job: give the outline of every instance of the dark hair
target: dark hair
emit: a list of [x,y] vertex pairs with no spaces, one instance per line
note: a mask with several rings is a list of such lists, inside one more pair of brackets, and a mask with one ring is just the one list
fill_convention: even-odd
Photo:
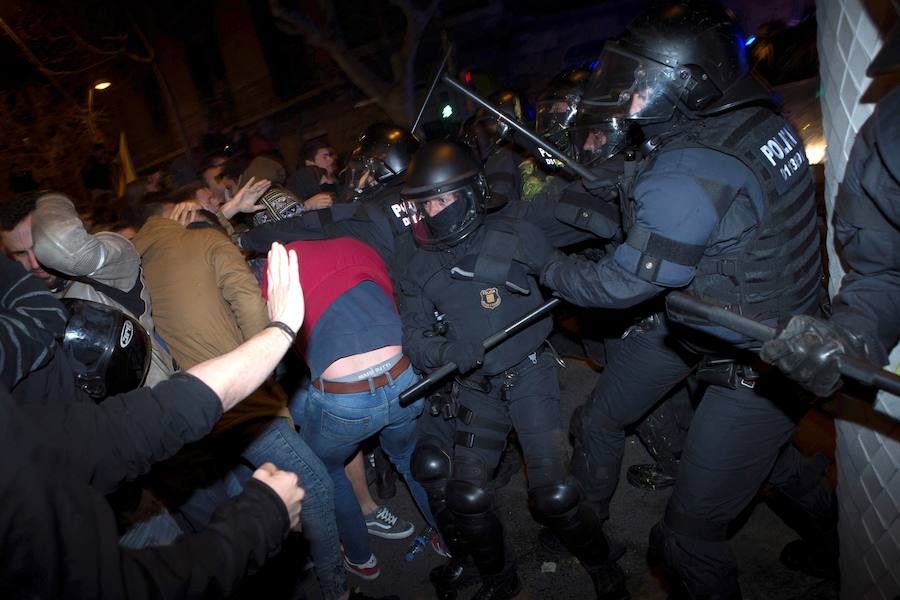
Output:
[[166,202],[175,204],[194,199],[198,190],[206,188],[205,182],[201,181],[195,181],[181,186],[167,194]]
[[25,193],[14,196],[7,202],[0,204],[0,230],[7,231],[14,229],[30,213],[35,210],[37,199],[48,192],[45,190]]
[[140,229],[151,216],[159,216],[162,212],[165,205],[174,203],[169,200],[168,195],[162,192],[151,192],[144,195],[134,209],[132,224],[135,228]]
[[241,179],[241,176],[250,164],[251,160],[247,155],[242,154],[232,157],[227,161],[221,174],[223,178],[231,179],[238,183]]
[[301,149],[301,154],[305,160],[313,162],[318,151],[324,148],[332,148],[332,145],[324,138],[321,137],[308,140],[304,143]]

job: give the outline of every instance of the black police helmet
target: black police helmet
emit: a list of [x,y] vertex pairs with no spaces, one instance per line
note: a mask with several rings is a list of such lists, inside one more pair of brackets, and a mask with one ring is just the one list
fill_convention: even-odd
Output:
[[557,74],[538,97],[536,105],[536,132],[555,145],[560,151],[577,160],[580,148],[575,144],[570,131],[574,124],[580,102],[591,73],[588,69],[576,67],[567,69]]
[[409,166],[409,162],[419,147],[419,141],[409,132],[401,127],[388,123],[373,123],[360,135],[350,159],[359,162],[378,183],[386,183],[404,174]]
[[483,219],[491,193],[481,165],[468,147],[456,141],[446,140],[436,140],[424,144],[414,156],[406,175],[405,184],[401,191],[402,200],[410,203],[413,214],[413,232],[418,245],[430,249],[439,249],[456,245],[476,229]]
[[63,348],[71,359],[75,373],[76,385],[98,402],[109,396],[133,390],[143,383],[149,369],[152,351],[151,339],[148,333],[136,319],[112,307],[86,300],[67,298],[62,300],[70,316],[62,341]]

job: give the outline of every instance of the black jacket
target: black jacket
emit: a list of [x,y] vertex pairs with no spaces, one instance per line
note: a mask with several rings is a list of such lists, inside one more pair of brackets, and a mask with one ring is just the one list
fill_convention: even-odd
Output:
[[900,335],[900,117],[900,87],[879,102],[874,113],[860,130],[852,149],[835,207],[835,242],[847,273],[843,278],[840,291],[833,301],[833,321],[864,337],[874,362],[881,365],[886,364],[888,355]]
[[122,481],[145,473],[152,463],[174,454],[183,444],[206,435],[223,412],[217,395],[196,377],[182,373],[155,386],[108,398],[103,404],[71,403],[63,406],[35,403],[18,406],[0,386],[0,455],[5,457],[0,468],[0,556],[0,598],[181,598],[222,597],[231,594],[240,578],[277,552],[289,527],[288,515],[276,493],[263,484],[250,480],[242,494],[221,508],[208,528],[197,534],[183,536],[172,545],[131,551],[118,547],[114,515],[101,493],[113,490]]

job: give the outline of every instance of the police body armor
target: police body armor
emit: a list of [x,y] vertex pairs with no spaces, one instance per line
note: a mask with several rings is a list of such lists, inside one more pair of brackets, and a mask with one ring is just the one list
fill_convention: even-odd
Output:
[[[679,264],[696,266],[696,274],[686,291],[705,301],[722,306],[756,320],[782,320],[802,310],[814,311],[821,286],[822,273],[813,181],[800,137],[783,117],[768,109],[751,107],[698,121],[676,138],[663,141],[638,165],[635,176],[627,185],[623,207],[623,220],[629,243],[644,253]],[[633,191],[635,181],[649,168],[660,153],[685,148],[707,148],[735,157],[755,174],[763,193],[763,215],[754,238],[741,250],[712,257],[704,256],[705,247],[677,243],[647,231],[635,224]],[[717,201],[715,208],[721,220],[736,198],[732,194],[710,193]],[[669,310],[673,320],[704,325],[709,324]],[[636,276],[652,281],[656,272],[644,273],[639,271]]]
[[[436,306],[449,323],[447,339],[481,340],[505,327],[516,319],[543,304],[544,300],[535,278],[527,273],[523,264],[514,260],[519,243],[519,232],[514,221],[496,215],[488,217],[471,238],[452,248],[452,261],[442,267],[443,276],[433,276],[423,270],[433,269],[433,261],[421,262],[410,268],[416,269],[415,278],[423,283],[429,297],[437,299]],[[523,360],[543,343],[552,328],[552,320],[548,317],[525,329],[486,353],[483,367],[472,374],[492,376],[511,368]],[[445,253],[427,252],[418,255],[441,256]]]

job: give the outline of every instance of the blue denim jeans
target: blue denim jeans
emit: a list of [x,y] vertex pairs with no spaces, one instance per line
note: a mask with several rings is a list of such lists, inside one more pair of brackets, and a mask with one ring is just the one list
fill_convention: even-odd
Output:
[[268,461],[280,469],[296,473],[305,492],[300,518],[303,535],[308,542],[319,583],[323,600],[334,600],[347,591],[347,577],[343,567],[334,507],[334,490],[331,479],[323,464],[292,426],[286,418],[274,418],[264,431],[244,447],[240,457],[251,466],[241,464],[235,467],[220,481],[208,487],[196,491],[191,498],[181,509],[195,526],[206,524],[217,506],[242,491],[242,482],[247,480],[255,469]]
[[369,544],[367,528],[359,504],[344,470],[345,463],[357,450],[361,442],[375,434],[379,435],[381,447],[403,477],[417,505],[429,524],[436,524],[428,506],[426,492],[410,473],[410,459],[416,443],[416,420],[424,410],[424,400],[401,409],[397,396],[419,378],[410,366],[394,380],[382,387],[364,392],[345,394],[326,393],[311,384],[291,401],[291,409],[295,419],[300,424],[303,437],[325,465],[334,483],[335,509],[339,531],[346,555],[352,562],[365,563],[372,554]]

